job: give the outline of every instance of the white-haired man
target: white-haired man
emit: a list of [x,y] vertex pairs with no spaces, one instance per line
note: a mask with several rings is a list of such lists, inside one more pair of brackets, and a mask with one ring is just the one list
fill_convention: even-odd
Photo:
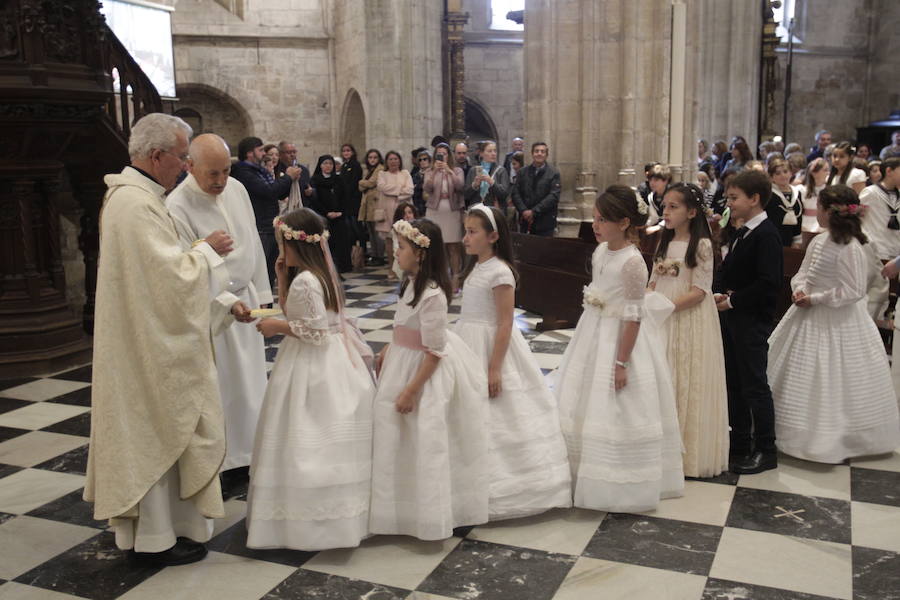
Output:
[[229,176],[231,166],[230,151],[225,141],[217,135],[209,133],[197,136],[190,144],[189,175],[167,198],[167,207],[176,219],[183,245],[188,248],[194,240],[202,238],[212,231],[224,229],[233,237],[235,250],[224,259],[229,275],[227,287],[211,300],[211,330],[226,428],[226,457],[222,467],[225,488],[231,482],[246,481],[246,469],[250,464],[257,424],[267,383],[264,340],[253,327],[232,323],[234,319],[244,322],[252,320],[249,310],[274,302],[268,278],[266,258],[255,224],[254,210],[247,191],[241,183]]
[[228,281],[222,257],[233,249],[231,238],[221,230],[213,231],[187,252],[181,246],[173,219],[165,208],[165,194],[173,188],[188,159],[188,140],[192,129],[179,118],[154,112],[136,122],[129,141],[130,166],[105,178],[108,190],[104,198],[100,224],[101,241],[96,300],[93,370],[91,439],[84,498],[93,503],[95,519],[110,519],[119,548],[130,550],[130,557],[136,564],[160,566],[190,563],[204,558],[214,518],[225,516],[218,473],[225,454],[224,426],[209,331],[211,290]]
[[505,156],[503,165],[505,170],[510,174],[511,161],[516,152],[523,152],[525,143],[523,138],[517,136],[513,138],[511,145],[511,149]]
[[822,129],[815,134],[816,145],[811,148],[811,152],[806,156],[807,164],[810,163],[817,158],[824,157],[826,149],[832,142],[832,135],[830,131]]

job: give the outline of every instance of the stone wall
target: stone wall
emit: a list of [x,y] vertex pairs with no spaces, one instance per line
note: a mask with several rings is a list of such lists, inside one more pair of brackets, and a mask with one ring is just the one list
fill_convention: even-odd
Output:
[[[253,134],[252,119],[243,107],[232,98],[219,90],[200,84],[179,83],[177,87],[178,101],[175,107],[175,114],[186,120],[192,127],[195,135],[210,132],[216,133],[225,139],[232,151],[236,156],[238,141]],[[199,120],[193,113],[200,114]]]
[[334,114],[336,137],[353,130],[353,123],[348,123],[345,109],[352,92],[358,92],[363,109],[366,146],[385,150],[396,149],[406,160],[413,147],[427,144],[432,136],[442,131],[442,94],[441,47],[442,3],[431,0],[368,0],[364,3],[353,0],[335,0],[334,21],[335,96],[339,105]]
[[[327,0],[267,0],[263,2],[247,2],[243,20],[213,0],[177,0],[174,4],[173,31],[177,85],[205,86],[219,91],[235,103],[229,110],[237,110],[249,119],[249,133],[266,141],[293,140],[298,146],[300,162],[310,162],[323,153],[333,150],[332,75],[327,27],[330,18]],[[210,122],[220,122],[228,118],[227,110],[209,115]]]
[[894,110],[900,108],[900,44],[900,37],[897,32],[900,31],[900,4],[894,0],[873,0],[873,23],[872,32],[868,90],[867,97],[867,113],[862,124],[866,124],[884,118]]
[[463,9],[469,13],[469,21],[465,30],[465,79],[464,84],[465,96],[479,105],[487,114],[495,130],[501,157],[510,150],[510,140],[516,136],[524,136],[524,33],[516,31],[496,31],[490,29],[490,0],[463,0]]
[[[891,110],[900,107],[900,85],[897,75],[900,71],[900,42],[896,33],[900,24],[900,3],[895,0],[844,0],[837,2],[826,0],[807,0],[799,5],[796,17],[797,36],[802,41],[794,46],[791,94],[789,102],[787,140],[799,142],[806,148],[814,145],[814,133],[821,128],[830,129],[835,140],[855,140],[856,128],[887,117]],[[786,47],[780,47],[778,54],[778,84],[776,96],[776,125],[780,131],[783,117],[784,87],[787,58]]]

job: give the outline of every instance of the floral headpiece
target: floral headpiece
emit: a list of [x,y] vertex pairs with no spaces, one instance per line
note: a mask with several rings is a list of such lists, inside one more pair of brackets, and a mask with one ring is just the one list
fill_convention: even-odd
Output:
[[845,205],[839,204],[831,206],[829,210],[842,216],[853,215],[857,215],[861,216],[864,214],[866,206],[858,204],[847,204]]
[[430,238],[420,232],[420,230],[414,227],[408,222],[404,220],[398,220],[393,225],[393,230],[397,233],[403,236],[421,248],[426,248],[430,247],[431,242]]
[[282,237],[286,240],[295,240],[315,244],[320,243],[323,239],[326,240],[329,238],[329,233],[327,230],[320,234],[316,233],[311,235],[302,230],[295,230],[288,226],[280,216],[274,219],[273,223],[273,227],[281,232]]
[[636,195],[636,207],[638,212],[642,215],[648,215],[648,205],[641,197]]

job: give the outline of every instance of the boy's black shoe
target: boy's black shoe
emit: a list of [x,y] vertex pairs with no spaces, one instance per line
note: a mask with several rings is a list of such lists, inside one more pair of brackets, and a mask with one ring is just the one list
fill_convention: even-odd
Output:
[[730,469],[733,472],[739,474],[754,474],[778,468],[776,452],[767,452],[757,451],[741,460],[736,461]]

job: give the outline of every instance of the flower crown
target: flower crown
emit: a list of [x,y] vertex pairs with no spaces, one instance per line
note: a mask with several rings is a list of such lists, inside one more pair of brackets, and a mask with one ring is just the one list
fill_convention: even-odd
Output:
[[420,232],[420,230],[414,227],[408,222],[404,220],[398,220],[393,225],[393,230],[397,233],[403,236],[421,248],[426,248],[430,247],[431,242],[430,238]]
[[643,199],[636,195],[636,207],[639,214],[644,215],[648,215],[648,205]]
[[857,204],[850,204],[842,205],[838,204],[830,207],[829,210],[842,216],[853,215],[858,215],[862,216],[867,208],[863,205]]
[[311,235],[302,230],[295,230],[288,226],[280,216],[274,219],[273,223],[273,227],[279,230],[285,240],[295,240],[315,244],[320,243],[323,239],[326,240],[329,238],[329,232],[326,230],[320,234],[316,233]]

